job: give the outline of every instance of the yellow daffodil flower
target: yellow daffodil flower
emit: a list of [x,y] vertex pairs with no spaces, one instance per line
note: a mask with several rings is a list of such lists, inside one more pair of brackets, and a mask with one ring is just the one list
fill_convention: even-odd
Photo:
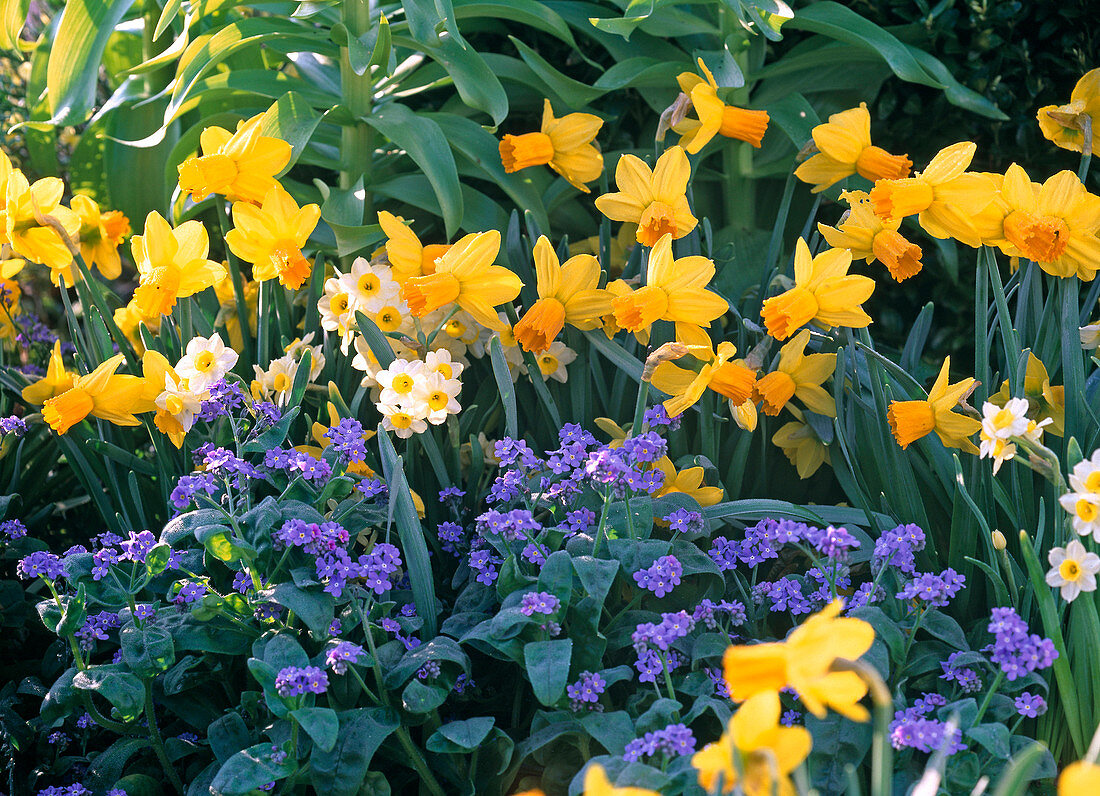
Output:
[[612,307],[616,322],[620,328],[633,332],[648,328],[658,319],[700,325],[708,324],[728,311],[728,303],[721,296],[705,289],[715,274],[714,262],[702,256],[689,256],[674,260],[672,250],[672,234],[666,234],[653,245],[648,265],[646,285],[613,300]]
[[209,241],[205,227],[198,221],[188,221],[173,229],[158,212],[152,211],[146,218],[144,235],[131,238],[132,255],[138,270],[140,283],[133,296],[134,303],[146,318],[156,318],[170,313],[178,298],[188,297],[211,286],[226,276],[227,270],[220,264],[208,259]]
[[593,255],[574,255],[563,266],[546,236],[540,236],[534,247],[538,299],[514,327],[513,331],[517,340],[524,350],[537,353],[548,349],[566,323],[581,329],[592,329],[598,326],[600,317],[611,311],[612,294],[598,287],[600,276],[599,263]]
[[654,465],[665,473],[665,479],[661,488],[656,494],[657,497],[675,493],[681,493],[687,495],[704,507],[715,505],[722,500],[723,492],[722,487],[710,487],[703,485],[705,472],[703,467],[698,466],[676,470],[670,459],[666,455]]
[[795,286],[781,294],[766,300],[762,307],[762,315],[769,334],[779,340],[785,340],[796,330],[809,322],[826,329],[837,326],[862,328],[871,324],[871,319],[861,306],[873,293],[875,282],[866,276],[848,274],[853,254],[845,249],[829,249],[813,258],[805,241],[800,238],[797,243],[794,264]]
[[132,298],[126,305],[115,310],[113,316],[116,324],[133,347],[137,355],[141,356],[145,350],[144,342],[139,331],[140,324],[144,323],[151,333],[156,334],[159,330],[159,323],[154,324],[154,319],[147,318]]
[[[96,267],[107,279],[115,279],[121,274],[121,262],[118,249],[131,230],[129,221],[125,215],[119,211],[101,211],[99,205],[92,198],[82,195],[75,195],[70,204],[72,209],[80,219],[79,242],[81,256],[89,268]],[[66,275],[66,283],[70,283],[70,278]]]
[[811,133],[818,152],[800,165],[793,174],[802,181],[814,185],[812,192],[821,192],[842,179],[857,174],[872,182],[882,179],[902,179],[909,174],[912,163],[906,155],[896,156],[879,147],[871,145],[870,116],[865,102],[858,107],[830,115],[828,122],[815,126]]
[[771,439],[772,443],[781,449],[784,454],[794,467],[801,479],[808,479],[819,469],[822,464],[831,462],[828,448],[811,426],[805,422],[803,413],[794,406],[788,405],[788,409],[796,419],[786,423],[775,432]]
[[811,735],[804,726],[786,727],[779,725],[781,706],[776,692],[762,692],[748,699],[729,720],[727,731],[720,738],[693,755],[691,762],[698,772],[698,784],[709,794],[738,792],[750,796],[793,796],[796,792],[789,776],[809,755],[812,745]]
[[275,177],[289,162],[292,152],[291,144],[278,138],[262,135],[263,113],[246,120],[242,120],[234,133],[217,126],[204,128],[200,136],[201,156],[189,158],[178,167],[180,189],[197,203],[211,194],[222,194],[227,200],[260,203],[275,184]]
[[876,259],[885,266],[893,278],[899,282],[918,273],[922,268],[920,247],[912,243],[899,233],[900,219],[882,219],[874,213],[867,193],[860,191],[849,191],[841,194],[841,198],[849,202],[850,209],[846,217],[836,228],[818,223],[818,229],[829,245],[835,248],[848,249],[852,254],[853,259],[863,259],[869,263]]
[[681,135],[679,145],[690,154],[696,154],[717,135],[747,142],[759,149],[770,120],[767,111],[746,109],[727,105],[717,96],[718,86],[713,75],[700,58],[697,62],[705,77],[689,72],[681,73],[677,78],[681,91],[690,98],[698,119],[684,119],[672,127],[673,131]]
[[[601,263],[611,278],[620,276],[630,255],[631,250],[636,243],[636,234],[637,224],[621,224],[617,234],[610,238],[607,258],[609,262]],[[581,239],[575,242],[570,242],[569,249],[570,256],[581,254],[590,254],[600,257],[600,240],[599,235]]]
[[728,341],[719,342],[716,352],[710,349],[708,338],[706,350],[691,354],[704,365],[696,372],[679,366],[670,361],[662,362],[656,367],[650,380],[654,387],[671,396],[663,405],[670,418],[679,415],[698,402],[707,388],[727,398],[736,406],[750,398],[756,378],[756,371],[744,365],[743,361],[734,359],[736,347]]
[[495,230],[469,234],[457,242],[437,261],[435,273],[409,278],[402,287],[402,295],[413,315],[420,317],[429,312],[454,303],[487,328],[498,331],[504,326],[493,307],[515,300],[522,286],[521,279],[508,269],[492,264],[498,254],[500,245],[500,233]]
[[[1065,387],[1051,385],[1046,365],[1030,351],[1025,369],[1023,391],[1022,397],[1029,402],[1028,414],[1037,424],[1047,420],[1051,421],[1045,428],[1046,432],[1061,437],[1064,433],[1065,401]],[[989,401],[1003,408],[1012,396],[1007,378],[1002,384],[998,392],[990,396]]]
[[[59,204],[65,189],[62,180],[51,177],[39,179],[32,186],[22,172],[15,170],[8,178],[6,188],[6,237],[15,252],[28,260],[48,266],[55,273],[69,268],[73,258],[72,251],[54,227],[42,222],[48,218],[58,222],[72,243],[76,242],[80,228],[80,220],[75,212]],[[70,272],[66,279],[66,285],[73,285]]]
[[639,787],[614,787],[608,778],[604,769],[599,764],[592,764],[585,773],[583,796],[661,796],[657,792]]
[[980,420],[951,411],[973,391],[976,381],[972,378],[966,378],[954,384],[949,383],[950,357],[947,357],[932,388],[925,400],[893,401],[888,407],[887,418],[892,431],[899,445],[904,449],[910,444],[934,431],[946,447],[957,448],[969,453],[977,453],[978,449],[969,438],[981,428]]
[[1060,774],[1057,784],[1057,796],[1092,796],[1100,791],[1100,765],[1086,760],[1082,760],[1068,765]]
[[424,245],[410,228],[403,223],[403,219],[385,211],[378,211],[379,224],[388,238],[385,248],[387,257],[391,265],[394,280],[402,284],[411,277],[434,274],[437,260],[451,247],[447,244],[432,244]]
[[141,377],[115,374],[124,359],[124,354],[116,354],[85,376],[76,376],[70,389],[45,401],[42,413],[44,421],[57,433],[62,435],[89,416],[99,418],[120,426],[135,426],[141,423],[133,414],[139,406],[145,382]]
[[641,159],[629,154],[622,155],[617,163],[615,179],[620,192],[604,194],[595,200],[596,208],[611,220],[638,224],[636,240],[646,246],[653,246],[666,234],[678,239],[690,233],[698,223],[691,211],[686,196],[687,183],[690,177],[690,166],[683,147],[674,146],[663,152],[652,171]]
[[998,187],[989,175],[966,172],[977,149],[973,142],[959,142],[940,151],[922,172],[911,178],[878,180],[870,193],[874,211],[880,217],[896,220],[916,214],[921,227],[932,236],[941,239],[953,238],[971,247],[981,246],[981,230],[987,222],[980,216],[994,201]]
[[540,131],[518,135],[504,135],[498,147],[505,172],[512,173],[534,166],[547,165],[580,191],[588,193],[589,189],[585,184],[598,179],[603,172],[603,160],[601,152],[593,142],[604,121],[591,113],[570,113],[560,118],[555,118],[549,99],[545,99]]
[[226,244],[237,257],[254,265],[253,276],[256,281],[263,282],[277,277],[281,285],[292,290],[299,289],[311,273],[312,265],[303,255],[301,250],[314,230],[320,218],[320,207],[315,204],[307,204],[300,208],[288,192],[276,183],[264,197],[260,207],[243,201],[233,204],[233,227],[225,236]]
[[1073,90],[1068,104],[1059,106],[1051,105],[1040,108],[1036,114],[1043,136],[1061,148],[1080,153],[1084,146],[1084,129],[1086,116],[1091,126],[1092,136],[1092,155],[1100,156],[1100,67],[1088,72],[1080,78]]
[[[236,350],[243,350],[243,340],[238,311],[235,288],[232,277],[228,274],[213,286],[220,305],[215,325],[225,328],[229,345]],[[250,281],[242,277],[242,285],[250,332],[255,335],[257,327],[257,315],[259,283],[255,281]]]
[[874,640],[874,631],[871,625],[860,619],[839,616],[842,606],[842,600],[834,600],[821,611],[811,616],[782,642],[731,646],[726,650],[723,661],[725,678],[731,698],[736,701],[749,699],[759,694],[769,692],[777,694],[784,686],[793,689],[810,712],[821,719],[831,709],[855,721],[867,721],[868,711],[858,702],[867,694],[867,684],[853,671],[832,671],[833,664],[839,659],[855,661],[869,650]]
[[836,417],[835,399],[820,385],[833,374],[836,366],[836,355],[823,353],[805,354],[805,349],[810,339],[810,330],[804,329],[782,348],[776,370],[757,380],[753,397],[762,403],[764,413],[771,416],[777,416],[792,398],[796,397],[811,411],[830,417]]
[[1007,255],[1027,258],[1037,263],[1043,271],[1057,277],[1077,277],[1090,282],[1100,268],[1100,239],[1096,236],[1100,227],[1100,197],[1089,193],[1075,173],[1065,170],[1054,175],[1037,189],[1021,166],[1013,163],[1005,173],[1000,196],[1005,205],[1002,233],[997,239],[985,242],[999,246]]
[[47,367],[46,374],[40,379],[24,388],[21,394],[24,401],[29,404],[40,405],[72,388],[75,375],[65,369],[61,351],[61,341],[57,340],[54,344]]

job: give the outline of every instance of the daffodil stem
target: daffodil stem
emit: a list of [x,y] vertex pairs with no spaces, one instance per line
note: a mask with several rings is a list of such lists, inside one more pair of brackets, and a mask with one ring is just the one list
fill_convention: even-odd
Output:
[[1092,118],[1087,114],[1081,114],[1083,121],[1083,126],[1082,157],[1078,172],[1078,178],[1083,184],[1086,179],[1091,161],[1093,145],[1094,132],[1092,126]]
[[[340,174],[340,187],[345,190],[350,189],[362,177],[364,190],[363,203],[363,218],[365,222],[373,213],[373,203],[369,185],[371,178],[373,151],[373,130],[363,119],[371,115],[373,100],[373,82],[369,68],[362,74],[356,74],[351,63],[349,48],[343,46],[340,51],[340,68],[342,96],[353,119],[342,128],[341,151],[344,158],[344,168]],[[348,38],[358,38],[369,31],[374,13],[373,0],[345,0],[342,4],[342,18]]]
[[650,385],[648,381],[642,380],[639,384],[639,388],[637,396],[631,429],[631,436],[636,436],[648,430],[644,426],[644,418]]
[[892,756],[892,748],[889,739],[889,725],[893,717],[893,702],[889,689],[879,673],[873,666],[862,660],[852,661],[840,659],[833,663],[833,670],[855,672],[867,685],[873,703],[874,729],[872,752],[872,770],[871,793],[877,796],[890,796],[893,792],[892,779],[893,775]]
[[140,362],[130,342],[121,331],[114,319],[113,311],[108,307],[102,292],[93,280],[90,270],[78,254],[73,258],[91,295],[92,302],[99,312],[106,327],[119,346],[131,368],[136,371],[140,369]]
[[[247,303],[244,291],[244,281],[238,260],[226,244],[225,252],[233,285],[238,324],[240,331],[242,344],[240,353],[245,354],[251,350],[251,331]],[[223,199],[217,196],[219,223],[223,241],[229,230],[231,222],[229,204]],[[245,362],[243,366],[247,369],[249,363]]]

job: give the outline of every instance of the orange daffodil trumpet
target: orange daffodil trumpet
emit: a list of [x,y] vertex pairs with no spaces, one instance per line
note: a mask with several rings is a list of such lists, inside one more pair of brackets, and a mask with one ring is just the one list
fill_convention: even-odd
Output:
[[704,364],[697,372],[683,368],[670,361],[662,362],[656,367],[650,380],[652,385],[673,397],[664,402],[664,407],[670,418],[679,415],[698,402],[706,390],[711,390],[728,399],[733,406],[739,406],[751,396],[756,379],[756,371],[748,367],[741,360],[733,360],[737,350],[732,343],[723,340],[714,352],[708,344],[704,349],[696,345],[691,355]]
[[676,78],[683,94],[689,97],[698,119],[684,119],[673,125],[672,130],[681,135],[679,145],[690,154],[697,154],[717,135],[747,142],[758,149],[771,119],[766,111],[745,109],[725,104],[718,96],[719,87],[712,73],[700,58],[697,62],[704,77],[691,72],[683,72]]
[[1069,103],[1061,106],[1050,105],[1040,108],[1037,113],[1038,122],[1043,136],[1061,148],[1080,153],[1084,150],[1087,126],[1091,133],[1091,154],[1100,157],[1100,67],[1088,72],[1079,79],[1071,94]]
[[820,719],[825,717],[828,708],[855,721],[867,721],[868,711],[858,702],[867,694],[868,686],[856,672],[833,670],[837,660],[855,661],[869,650],[874,640],[874,631],[871,625],[860,619],[840,616],[842,601],[834,600],[821,611],[811,616],[782,642],[732,646],[726,650],[723,661],[725,678],[731,698],[736,701],[745,700],[767,693],[776,694],[785,687],[794,690],[807,709]]
[[856,173],[872,182],[881,179],[898,179],[907,177],[912,166],[909,157],[893,155],[881,148],[872,145],[870,133],[870,115],[864,102],[859,107],[832,114],[827,122],[814,127],[811,134],[818,153],[810,157],[795,170],[795,177],[814,186],[812,192],[817,193]]
[[785,340],[800,327],[811,322],[822,328],[841,327],[862,328],[871,324],[871,318],[860,306],[872,295],[876,283],[866,276],[848,274],[853,254],[846,249],[831,249],[812,257],[805,241],[800,238],[797,243],[794,264],[795,286],[777,296],[767,299],[762,305],[762,315],[769,334],[779,340]]
[[580,191],[588,194],[589,188],[584,184],[597,180],[603,172],[603,158],[594,140],[604,122],[599,117],[589,113],[571,113],[559,118],[555,118],[549,99],[545,99],[540,131],[518,135],[504,135],[499,145],[501,160],[506,172],[513,173],[532,166],[547,165]]
[[912,243],[899,233],[900,219],[884,219],[874,214],[868,193],[860,191],[849,191],[841,193],[841,198],[849,203],[850,208],[845,219],[836,228],[818,223],[818,229],[829,245],[835,248],[848,249],[852,254],[853,259],[877,260],[884,265],[895,280],[900,282],[918,273],[922,268],[920,247]]
[[264,197],[260,206],[241,201],[233,205],[233,228],[226,235],[226,244],[237,257],[254,265],[253,278],[260,282],[276,278],[286,289],[297,290],[306,281],[313,267],[301,252],[320,219],[320,207],[314,203],[300,207],[280,185],[275,184]]
[[652,247],[666,234],[675,239],[682,238],[695,228],[697,220],[690,210],[686,195],[687,184],[690,177],[690,166],[683,147],[673,146],[663,153],[652,170],[640,159],[628,153],[620,157],[616,169],[615,180],[620,192],[601,195],[595,201],[597,209],[611,220],[638,224],[636,238],[639,243]]
[[457,242],[437,261],[435,273],[411,278],[402,286],[402,296],[414,316],[420,316],[453,303],[468,313],[486,328],[500,330],[503,325],[493,308],[517,298],[522,285],[521,279],[508,269],[492,264],[498,254],[500,245],[500,233],[495,230],[486,232],[469,234]]
[[979,450],[969,438],[982,428],[980,420],[953,411],[974,389],[976,382],[974,378],[966,378],[954,384],[949,383],[950,357],[947,357],[926,399],[906,401],[892,401],[888,408],[887,415],[888,423],[898,443],[903,449],[934,431],[946,447],[957,448],[969,453],[978,454]]
[[911,178],[880,179],[869,194],[875,214],[894,222],[913,214],[927,234],[940,239],[953,238],[966,245],[977,248],[982,242],[982,231],[988,227],[991,215],[996,216],[996,205],[990,214],[983,214],[994,202],[998,186],[990,175],[966,172],[977,148],[972,142],[960,142],[941,150],[932,160],[924,171]]
[[782,348],[776,370],[758,379],[754,389],[754,399],[761,402],[764,413],[771,416],[777,416],[792,398],[796,397],[811,411],[830,417],[836,417],[836,406],[833,397],[820,385],[833,374],[836,366],[836,354],[817,353],[805,354],[805,349],[810,339],[810,330],[804,329]]
[[1075,173],[1067,170],[1057,173],[1040,186],[1033,184],[1023,168],[1013,163],[1005,173],[1000,195],[1004,213],[1000,234],[985,242],[999,247],[1008,256],[1024,257],[1037,263],[1043,271],[1057,277],[1077,277],[1090,282],[1100,268],[1100,197],[1088,192]]
[[534,247],[538,299],[513,328],[516,339],[524,350],[539,353],[548,349],[560,333],[566,322],[579,329],[593,329],[598,326],[600,317],[611,311],[612,296],[607,290],[599,289],[600,268],[595,256],[584,254],[572,256],[563,266],[546,236],[540,236]]
[[653,247],[649,258],[646,285],[614,299],[612,305],[615,321],[619,328],[634,332],[650,327],[656,321],[661,320],[698,325],[708,324],[729,310],[726,300],[706,288],[715,274],[715,267],[712,261],[702,256],[691,256],[674,259],[672,251],[672,234],[665,234]]
[[71,388],[51,398],[45,400],[42,414],[45,421],[55,432],[62,435],[89,416],[99,418],[120,426],[136,426],[141,423],[135,416],[135,411],[141,411],[140,402],[145,384],[142,377],[116,374],[124,359],[124,354],[117,354],[98,366],[90,374],[74,377]]
[[284,169],[289,162],[292,152],[291,144],[278,138],[262,135],[262,127],[265,114],[260,114],[247,120],[240,121],[234,133],[217,126],[205,127],[200,136],[201,156],[189,158],[178,167],[180,189],[197,203],[211,194],[222,195],[231,202],[243,201],[259,204],[276,183],[275,176]]
[[146,218],[144,235],[133,237],[131,241],[132,254],[139,273],[140,283],[134,294],[134,303],[146,318],[153,319],[171,312],[178,298],[190,296],[213,285],[228,274],[221,264],[208,259],[209,241],[205,228],[199,221],[188,221],[173,229],[158,212],[153,211]]

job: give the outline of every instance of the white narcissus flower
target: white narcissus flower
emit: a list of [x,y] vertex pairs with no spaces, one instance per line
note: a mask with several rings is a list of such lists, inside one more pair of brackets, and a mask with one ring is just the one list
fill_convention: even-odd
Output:
[[1100,543],[1100,450],[1096,450],[1090,459],[1084,460],[1075,465],[1068,479],[1072,491],[1060,496],[1059,501],[1063,508],[1072,515],[1072,526],[1079,535],[1085,536],[1090,534]]
[[439,348],[426,354],[424,360],[425,367],[428,371],[440,373],[445,379],[457,379],[465,368],[465,364],[456,360],[448,348]]
[[322,328],[327,331],[337,333],[341,339],[341,352],[346,354],[357,329],[352,299],[345,286],[341,281],[342,274],[337,269],[336,276],[326,280],[323,294],[318,301],[318,309]]
[[1020,436],[1028,429],[1028,420],[1027,416],[1028,406],[1027,400],[1022,398],[1010,398],[1002,408],[987,400],[983,406],[982,432],[985,437],[1007,439],[1014,436]]
[[424,363],[417,359],[409,360],[399,358],[392,361],[388,367],[377,372],[374,377],[378,384],[382,389],[378,403],[394,405],[412,400],[414,388],[422,378]]
[[456,397],[461,390],[461,383],[456,379],[445,378],[440,372],[430,371],[422,375],[414,389],[414,398],[418,405],[423,404],[426,409],[426,419],[434,425],[439,425],[446,421],[448,415],[458,414],[462,409]]
[[425,418],[416,416],[403,405],[378,404],[377,408],[383,416],[382,426],[385,430],[392,431],[400,438],[407,439],[415,433],[420,434],[428,428]]
[[199,395],[213,384],[224,377],[238,362],[238,353],[225,345],[217,332],[208,338],[196,337],[189,341],[186,347],[184,356],[180,359],[175,369],[180,378],[185,379],[191,391]]
[[311,353],[311,361],[309,381],[314,383],[320,375],[326,361],[322,345],[310,345],[314,337],[314,332],[310,332],[303,338],[297,338],[283,349],[285,354],[300,362],[306,349]]
[[184,432],[189,431],[194,423],[194,418],[200,409],[202,400],[201,393],[197,394],[192,392],[189,381],[181,379],[177,382],[170,373],[165,373],[165,385],[164,390],[155,400],[157,407],[165,412],[176,420]]
[[390,266],[382,264],[373,265],[364,258],[360,257],[353,262],[350,272],[339,277],[343,290],[349,294],[353,308],[369,315],[379,312],[383,307],[398,303],[399,286],[392,276]]
[[285,407],[289,401],[291,392],[298,368],[298,362],[290,356],[284,356],[271,362],[267,371],[261,369],[258,365],[254,365],[255,377],[251,385],[251,392],[255,400],[270,400],[281,408]]
[[1100,346],[1100,323],[1096,323],[1085,326],[1079,328],[1080,338],[1082,349],[1087,350],[1092,350]]
[[536,361],[544,378],[550,378],[563,383],[567,382],[568,376],[566,366],[576,359],[577,353],[561,342],[556,340],[547,350],[536,356]]
[[1068,602],[1072,602],[1081,592],[1095,591],[1097,586],[1096,575],[1100,570],[1100,556],[1091,552],[1087,552],[1081,541],[1073,540],[1064,548],[1056,547],[1049,552],[1048,560],[1052,567],[1046,575],[1046,584],[1061,589],[1061,597]]

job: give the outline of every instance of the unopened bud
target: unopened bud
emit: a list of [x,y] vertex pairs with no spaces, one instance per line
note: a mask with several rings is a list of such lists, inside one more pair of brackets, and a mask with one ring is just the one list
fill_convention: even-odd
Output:
[[641,378],[645,382],[650,382],[654,372],[659,365],[665,362],[678,359],[690,353],[693,347],[679,342],[671,342],[664,344],[654,351],[647,357]]
[[661,113],[655,137],[656,142],[663,142],[667,132],[683,121],[692,107],[691,97],[681,92],[674,102]]
[[750,400],[746,400],[741,404],[736,407],[731,399],[730,404],[731,414],[736,424],[742,429],[750,432],[754,431],[757,425],[758,419],[757,406]]
[[991,535],[994,548],[999,551],[1006,550],[1007,542],[1006,538],[1002,532],[998,530],[994,530]]

